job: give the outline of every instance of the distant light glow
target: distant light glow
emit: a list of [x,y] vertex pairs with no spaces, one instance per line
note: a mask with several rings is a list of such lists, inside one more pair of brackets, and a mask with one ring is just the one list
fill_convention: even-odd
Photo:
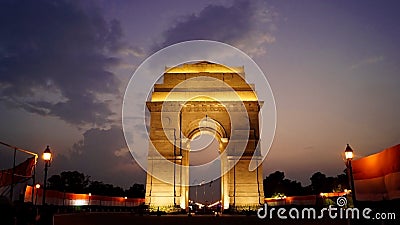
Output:
[[88,200],[84,199],[74,199],[76,200],[72,200],[72,205],[77,206],[89,205],[88,204]]

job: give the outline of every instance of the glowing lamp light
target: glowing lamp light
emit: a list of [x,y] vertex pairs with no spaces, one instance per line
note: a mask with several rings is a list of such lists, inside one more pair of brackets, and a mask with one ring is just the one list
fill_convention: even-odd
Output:
[[52,154],[48,145],[47,147],[43,153],[43,156],[42,157],[44,161],[49,162],[52,158]]
[[124,197],[125,201],[127,198],[128,197]]
[[36,184],[35,187],[37,189],[38,189],[42,186],[40,184]]
[[345,156],[346,160],[352,160],[353,158],[353,151],[351,147],[350,147],[348,143],[345,150]]
[[89,197],[93,195],[91,194],[90,192],[88,195]]

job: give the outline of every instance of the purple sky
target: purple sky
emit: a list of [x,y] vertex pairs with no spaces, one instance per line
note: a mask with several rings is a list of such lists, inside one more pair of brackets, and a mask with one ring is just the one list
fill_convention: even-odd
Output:
[[[400,69],[400,17],[397,11],[399,5],[398,1],[224,1],[79,1],[6,1],[0,2],[0,113],[1,117],[0,137],[1,141],[40,153],[49,144],[56,155],[49,174],[53,174],[66,170],[77,170],[89,175],[94,179],[127,187],[135,182],[145,183],[145,174],[136,164],[127,150],[121,127],[121,107],[124,90],[134,70],[147,56],[163,47],[180,41],[196,39],[207,39],[225,42],[239,48],[250,55],[265,73],[274,93],[277,109],[277,127],[275,139],[269,154],[264,162],[264,176],[276,170],[284,171],[287,177],[308,184],[310,175],[319,170],[329,175],[336,175],[344,169],[342,156],[346,143],[350,143],[358,157],[369,155],[390,146],[400,143],[399,103]],[[12,167],[11,153],[0,147],[1,168]],[[148,140],[134,140],[142,143]]]

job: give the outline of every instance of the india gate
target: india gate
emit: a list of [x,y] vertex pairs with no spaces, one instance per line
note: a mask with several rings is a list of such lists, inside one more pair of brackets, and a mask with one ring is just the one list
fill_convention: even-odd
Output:
[[149,144],[145,202],[152,209],[162,209],[166,211],[171,208],[188,210],[189,200],[189,173],[190,167],[189,162],[191,148],[190,144],[193,139],[202,134],[213,135],[220,145],[218,150],[221,170],[219,176],[221,180],[221,205],[223,209],[258,208],[260,204],[264,204],[264,199],[261,161],[255,170],[248,170],[251,159],[261,160],[259,141],[259,115],[262,104],[257,97],[254,84],[248,84],[245,80],[245,67],[230,67],[205,61],[200,61],[181,65],[174,67],[166,67],[161,82],[155,84],[153,90],[146,103],[149,113]]

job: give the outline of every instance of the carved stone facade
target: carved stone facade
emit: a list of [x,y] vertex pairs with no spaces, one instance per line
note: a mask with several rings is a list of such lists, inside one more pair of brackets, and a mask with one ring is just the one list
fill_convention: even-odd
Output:
[[187,210],[189,198],[189,173],[190,141],[199,134],[206,133],[213,134],[220,144],[221,168],[221,199],[224,210],[230,207],[241,208],[258,207],[264,200],[262,173],[262,165],[252,171],[248,170],[251,158],[260,158],[260,152],[257,147],[259,140],[259,113],[262,103],[258,101],[253,85],[247,84],[244,78],[244,71],[242,67],[231,68],[207,62],[200,62],[166,69],[163,78],[163,84],[155,84],[151,99],[147,104],[150,115],[150,140],[148,158],[148,171],[146,185],[146,204],[155,209],[159,207],[165,210],[170,207],[179,207]]

